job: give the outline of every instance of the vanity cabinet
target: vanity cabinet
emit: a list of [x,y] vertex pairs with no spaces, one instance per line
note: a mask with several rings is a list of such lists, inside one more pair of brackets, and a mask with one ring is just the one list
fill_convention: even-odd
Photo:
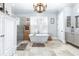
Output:
[[68,42],[76,46],[79,46],[79,34],[75,33],[71,34],[73,33],[70,33],[66,32],[65,35],[66,42]]
[[4,14],[0,12],[0,57],[1,55],[6,56],[11,56],[15,54],[16,49],[17,45],[16,41],[18,40],[16,39],[17,33],[17,28],[16,19],[8,15]]
[[71,33],[65,32],[65,36],[66,42],[71,42]]
[[71,24],[70,25],[66,27],[65,38],[66,42],[68,42],[74,45],[79,47],[79,17],[78,19],[79,16],[74,16],[74,20],[71,20],[70,22]]
[[74,44],[78,46],[79,46],[79,34],[75,34]]
[[65,32],[65,36],[66,42],[68,42],[73,44],[74,43],[74,39],[75,39],[74,33]]

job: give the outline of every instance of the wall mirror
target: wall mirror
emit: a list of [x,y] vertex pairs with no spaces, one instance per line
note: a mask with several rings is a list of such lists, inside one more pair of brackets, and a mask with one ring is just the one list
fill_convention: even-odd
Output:
[[79,16],[75,16],[76,20],[75,24],[76,22],[76,28],[79,28]]
[[55,20],[54,18],[50,18],[50,23],[53,24],[54,24]]
[[67,16],[67,27],[71,27],[71,16]]

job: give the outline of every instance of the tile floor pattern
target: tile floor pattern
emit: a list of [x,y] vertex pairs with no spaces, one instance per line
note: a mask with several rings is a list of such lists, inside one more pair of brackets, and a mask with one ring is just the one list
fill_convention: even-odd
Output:
[[28,44],[25,50],[21,51],[17,50],[15,56],[79,56],[79,48],[75,48],[75,47],[69,44],[66,44],[62,43],[58,40],[54,40],[52,41],[48,41],[45,45],[47,46],[45,47],[32,47],[32,43],[27,41],[20,42],[23,43],[28,43]]

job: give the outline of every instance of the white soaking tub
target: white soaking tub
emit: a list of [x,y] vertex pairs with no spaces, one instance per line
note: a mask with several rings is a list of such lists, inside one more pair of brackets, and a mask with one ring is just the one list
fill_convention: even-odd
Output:
[[32,43],[46,43],[48,40],[48,36],[50,35],[46,34],[30,34],[29,36]]

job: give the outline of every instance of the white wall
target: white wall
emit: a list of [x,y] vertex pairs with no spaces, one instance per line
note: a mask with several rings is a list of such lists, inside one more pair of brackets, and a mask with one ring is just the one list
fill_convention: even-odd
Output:
[[[48,19],[48,31],[50,35],[54,38],[57,37],[57,19],[56,15],[51,15],[53,16],[49,16]],[[54,24],[51,24],[51,18],[54,18]]]
[[11,15],[12,15],[12,4],[8,3],[5,3],[5,11],[9,12],[7,13]]
[[79,2],[77,5],[76,3],[73,7],[73,14],[74,16],[78,16],[79,14]]
[[62,10],[58,15],[58,39],[62,41],[64,44],[65,42],[65,32],[64,19],[64,11]]

